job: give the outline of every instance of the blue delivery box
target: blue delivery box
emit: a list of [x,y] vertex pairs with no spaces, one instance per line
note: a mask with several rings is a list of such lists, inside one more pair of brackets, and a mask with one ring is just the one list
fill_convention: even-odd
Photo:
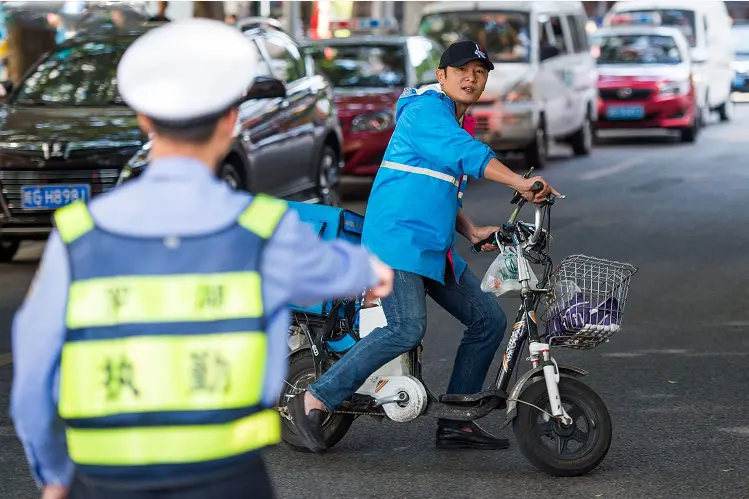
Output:
[[[354,244],[361,244],[361,237],[364,219],[362,215],[346,209],[324,205],[298,202],[288,202],[289,207],[297,212],[301,221],[309,223],[322,240],[329,240],[341,239]],[[331,300],[305,307],[292,305],[290,310],[324,316],[328,315],[336,304]]]

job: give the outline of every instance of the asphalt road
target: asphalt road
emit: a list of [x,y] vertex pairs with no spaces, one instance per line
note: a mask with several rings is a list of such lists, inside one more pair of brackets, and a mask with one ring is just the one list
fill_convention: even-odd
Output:
[[[614,426],[614,440],[607,458],[596,471],[577,479],[553,479],[535,470],[521,455],[508,428],[501,431],[513,441],[510,450],[445,452],[434,449],[434,421],[426,418],[406,424],[359,419],[341,443],[323,457],[296,453],[284,447],[274,448],[267,457],[281,498],[369,498],[392,497],[429,498],[564,497],[589,498],[749,498],[749,320],[746,266],[749,237],[746,201],[749,190],[749,105],[739,106],[733,123],[712,123],[693,146],[665,138],[634,138],[606,141],[585,159],[571,158],[565,148],[543,174],[569,198],[556,204],[552,219],[556,260],[574,252],[630,262],[640,267],[631,287],[623,331],[608,344],[591,352],[555,351],[559,363],[578,365],[591,372],[585,381],[599,393],[610,410]],[[9,325],[38,263],[40,245],[31,245],[14,263],[0,266],[0,386],[0,498],[37,498],[21,449],[7,415],[9,385],[12,374],[9,356]],[[432,303],[424,355],[425,376],[435,393],[444,390],[463,326]],[[472,180],[465,198],[465,208],[477,224],[498,224],[509,215],[509,189]],[[462,250],[475,272],[482,276],[494,255],[471,255],[465,242]],[[360,183],[348,186],[352,208],[363,211],[367,188]],[[500,429],[504,420],[499,414],[484,419],[487,429]],[[503,300],[506,312],[514,317],[517,301]]]

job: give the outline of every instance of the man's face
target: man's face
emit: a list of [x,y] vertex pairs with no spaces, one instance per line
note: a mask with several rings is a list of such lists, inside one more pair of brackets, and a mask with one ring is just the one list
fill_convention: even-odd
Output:
[[472,61],[460,67],[446,67],[444,70],[438,69],[436,74],[443,91],[455,102],[467,105],[472,105],[479,99],[485,88],[488,76],[488,71],[485,65],[479,61]]

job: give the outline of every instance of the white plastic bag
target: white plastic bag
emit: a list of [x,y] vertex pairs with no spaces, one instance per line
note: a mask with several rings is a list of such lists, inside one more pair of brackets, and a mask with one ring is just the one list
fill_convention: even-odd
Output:
[[[518,261],[515,248],[511,246],[499,246],[500,253],[490,266],[481,282],[481,287],[482,291],[500,296],[510,293],[519,294],[521,287],[519,280],[518,269]],[[533,289],[539,282],[531,268],[530,270],[530,285]]]

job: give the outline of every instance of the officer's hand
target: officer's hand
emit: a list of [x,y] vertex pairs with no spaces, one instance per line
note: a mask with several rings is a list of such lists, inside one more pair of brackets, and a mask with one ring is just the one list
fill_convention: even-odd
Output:
[[377,259],[373,259],[373,269],[379,281],[379,283],[366,292],[365,303],[371,303],[371,301],[388,296],[392,292],[394,276],[393,270],[388,266]]
[[42,495],[42,499],[66,499],[68,496],[68,488],[58,485],[46,485],[43,489]]

